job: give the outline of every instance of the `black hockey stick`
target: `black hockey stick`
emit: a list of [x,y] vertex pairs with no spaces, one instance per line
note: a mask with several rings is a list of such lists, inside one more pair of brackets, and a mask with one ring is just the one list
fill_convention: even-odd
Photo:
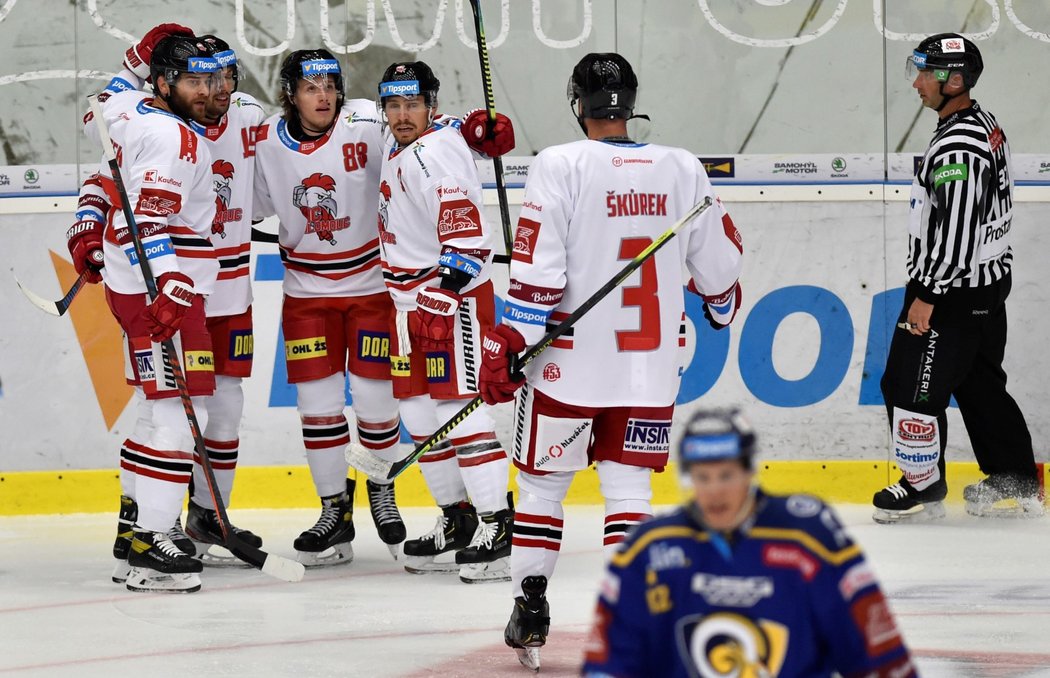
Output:
[[[565,333],[582,317],[625,280],[650,257],[679,232],[681,228],[707,209],[712,203],[711,197],[706,197],[703,201],[695,205],[682,217],[630,261],[622,269],[561,322],[512,363],[511,374],[517,372],[532,361],[554,341]],[[476,396],[428,438],[417,446],[413,452],[399,461],[391,462],[382,459],[360,446],[347,447],[346,458],[350,464],[373,477],[384,476],[392,480],[432,448],[481,405],[481,396]]]
[[[172,338],[162,342],[165,361],[170,369],[184,409],[194,443],[196,453],[204,470],[210,494],[217,513],[219,526],[223,536],[223,546],[238,558],[263,572],[282,580],[292,582],[299,581],[304,577],[305,569],[301,563],[266,552],[242,541],[232,530],[230,522],[206,448],[202,432],[197,420],[178,352]],[[123,213],[128,225],[134,248],[150,300],[154,300],[159,294],[141,239],[139,231],[120,172],[109,131],[97,97],[91,94],[88,98],[102,142],[104,153],[121,199]]]
[[[496,119],[491,70],[480,5],[480,0],[470,0],[471,7],[473,12],[477,46],[480,64],[485,103],[488,115],[488,135],[491,139]],[[506,259],[497,254],[494,258],[495,263],[509,263],[513,249],[513,238],[510,223],[509,208],[504,179],[504,172],[502,158],[497,156],[492,159],[495,174],[497,195],[499,202],[503,234],[506,251]]]
[[[54,316],[60,316],[64,315],[75,298],[81,290],[87,283],[86,277],[90,271],[85,270],[77,279],[61,299],[54,301],[49,300],[33,292],[22,284],[16,275],[15,280],[18,287],[29,301],[42,310]],[[102,250],[96,250],[97,260],[101,263]]]

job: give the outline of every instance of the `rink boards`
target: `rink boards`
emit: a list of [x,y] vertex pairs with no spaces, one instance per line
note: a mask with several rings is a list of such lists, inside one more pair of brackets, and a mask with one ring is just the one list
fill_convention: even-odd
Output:
[[[722,194],[745,240],[744,306],[730,330],[716,333],[708,328],[696,298],[689,295],[687,351],[691,357],[683,374],[677,422],[700,405],[742,404],[758,428],[763,462],[770,463],[769,479],[787,491],[805,489],[844,501],[868,501],[872,492],[891,478],[888,434],[878,385],[904,282],[906,203],[898,200],[853,200],[826,190],[818,201],[811,186],[804,201],[754,202],[737,187],[725,187]],[[115,468],[119,444],[131,427],[130,389],[123,384],[119,334],[98,287],[85,290],[62,319],[48,316],[26,302],[14,284],[11,271],[38,294],[57,300],[75,277],[62,240],[67,214],[0,214],[0,306],[6,313],[0,336],[0,449],[0,512],[104,510],[113,503],[115,471],[87,471]],[[239,476],[234,499],[240,507],[311,505],[314,501],[307,474],[293,389],[284,382],[284,356],[279,337],[280,267],[275,245],[255,245],[253,252],[256,333],[254,375],[247,381]],[[1045,312],[1050,290],[1044,262],[1050,260],[1050,239],[1042,225],[1050,221],[1050,202],[1018,202],[1012,233],[1015,255],[1014,290],[1009,302],[1010,332],[1006,364],[1012,392],[1028,418],[1039,461],[1047,461],[1050,415],[1044,381],[1050,369],[1043,345],[1050,325]],[[973,460],[955,408],[949,413],[949,462]],[[404,501],[428,503],[421,485],[409,474],[398,493]],[[658,500],[673,501],[678,491],[673,473],[657,479]],[[500,437],[509,442],[510,408],[502,405],[495,411]],[[573,498],[586,502],[600,500],[585,473]],[[503,270],[497,275],[497,293],[507,289]],[[974,474],[970,467],[959,466],[960,479]],[[498,211],[490,206],[488,216],[498,223]]]

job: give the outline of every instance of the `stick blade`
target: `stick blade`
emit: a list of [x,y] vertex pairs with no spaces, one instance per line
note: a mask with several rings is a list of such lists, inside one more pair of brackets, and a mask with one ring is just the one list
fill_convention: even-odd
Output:
[[57,316],[63,315],[66,309],[60,307],[53,301],[44,298],[33,292],[27,287],[23,285],[15,274],[14,278],[18,287],[23,294],[29,301],[42,310],[52,315]]
[[245,543],[237,538],[232,536],[224,546],[238,558],[259,570],[269,575],[286,582],[297,582],[303,579],[305,572],[304,566],[299,562],[267,552]]
[[351,443],[345,450],[345,459],[350,465],[372,478],[387,478],[392,470],[393,463],[382,459],[369,450],[357,443]]

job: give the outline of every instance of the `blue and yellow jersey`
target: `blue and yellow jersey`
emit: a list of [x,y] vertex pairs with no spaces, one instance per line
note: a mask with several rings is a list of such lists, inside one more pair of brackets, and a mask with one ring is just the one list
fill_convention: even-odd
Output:
[[685,508],[641,524],[612,559],[601,587],[594,628],[588,640],[584,676],[704,678],[726,676],[783,678],[864,675],[906,677],[916,675],[907,650],[881,590],[860,549],[845,532],[831,508],[812,496],[776,497],[757,492],[755,514],[731,534],[711,533]]

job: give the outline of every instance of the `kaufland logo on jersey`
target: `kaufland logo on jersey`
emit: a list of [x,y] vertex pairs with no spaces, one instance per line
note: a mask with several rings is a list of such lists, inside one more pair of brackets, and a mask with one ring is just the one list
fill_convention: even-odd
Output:
[[340,70],[338,61],[330,59],[325,59],[321,60],[316,60],[304,61],[301,66],[301,71],[304,76],[313,76],[329,74],[338,74]]
[[645,420],[632,418],[628,420],[624,438],[624,444],[623,448],[625,452],[663,453],[669,451],[669,439],[671,423],[669,420]]

